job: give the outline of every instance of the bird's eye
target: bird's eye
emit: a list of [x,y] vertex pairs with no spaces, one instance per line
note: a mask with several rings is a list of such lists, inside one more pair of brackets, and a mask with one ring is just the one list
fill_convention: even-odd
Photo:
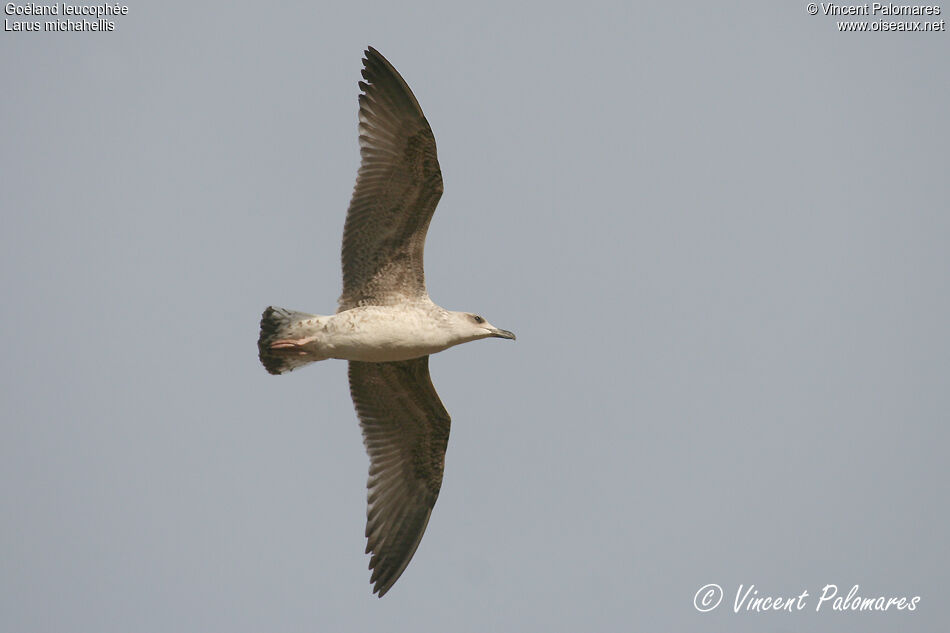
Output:
[[480,316],[476,315],[472,315],[475,322],[479,324],[483,323],[486,321]]

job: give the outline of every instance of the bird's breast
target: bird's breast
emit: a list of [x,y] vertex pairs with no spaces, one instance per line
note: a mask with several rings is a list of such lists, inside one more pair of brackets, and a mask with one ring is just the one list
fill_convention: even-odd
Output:
[[329,319],[324,336],[325,351],[333,358],[373,362],[386,362],[407,360],[439,352],[450,346],[451,342],[445,331],[429,311],[423,309],[397,308],[378,306],[365,306],[338,313]]

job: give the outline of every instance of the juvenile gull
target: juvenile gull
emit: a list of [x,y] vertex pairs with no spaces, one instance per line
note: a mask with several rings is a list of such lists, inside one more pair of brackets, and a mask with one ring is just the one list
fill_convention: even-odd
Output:
[[443,189],[434,136],[413,93],[392,65],[370,46],[363,60],[359,115],[360,168],[345,222],[342,249],[343,289],[336,314],[328,317],[268,307],[262,315],[258,345],[260,360],[270,374],[281,374],[315,361],[332,358],[348,360],[350,389],[370,459],[366,537],[374,592],[382,597],[402,574],[420,543],[441,486],[450,419],[430,380],[427,356],[461,343],[489,337],[515,339],[515,334],[495,327],[474,313],[446,311],[430,300],[424,283],[423,252],[427,229]]

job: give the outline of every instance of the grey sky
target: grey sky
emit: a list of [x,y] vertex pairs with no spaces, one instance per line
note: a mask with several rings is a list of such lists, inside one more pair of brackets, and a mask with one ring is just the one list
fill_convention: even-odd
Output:
[[[805,2],[761,3],[295,3],[270,10],[260,3],[133,3],[111,33],[0,33],[1,174],[0,333],[0,631],[188,632],[193,631],[936,631],[946,621],[950,356],[948,128],[950,36],[946,33],[837,33],[834,17],[807,15]],[[422,544],[405,574],[383,600],[371,596],[363,538],[367,461],[347,389],[345,363],[329,361],[275,379],[257,363],[258,315],[269,303],[326,315],[336,308],[342,226],[358,163],[356,120],[360,56],[368,43],[388,57],[413,88],[436,135],[446,188],[425,249],[432,299],[449,309],[474,310],[518,334],[518,342],[460,346],[432,358],[432,378],[453,419],[443,489]],[[870,596],[922,596],[916,612],[814,613],[815,597],[828,582]],[[768,595],[813,596],[802,613],[732,613],[731,604],[740,582]],[[709,582],[725,588],[723,605],[704,615],[692,608],[695,591]]]

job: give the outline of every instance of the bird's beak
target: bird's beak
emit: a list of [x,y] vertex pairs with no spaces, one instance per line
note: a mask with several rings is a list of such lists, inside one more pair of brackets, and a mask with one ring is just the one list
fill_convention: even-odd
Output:
[[495,328],[489,329],[490,336],[495,337],[513,340],[517,339],[513,332],[501,329]]

